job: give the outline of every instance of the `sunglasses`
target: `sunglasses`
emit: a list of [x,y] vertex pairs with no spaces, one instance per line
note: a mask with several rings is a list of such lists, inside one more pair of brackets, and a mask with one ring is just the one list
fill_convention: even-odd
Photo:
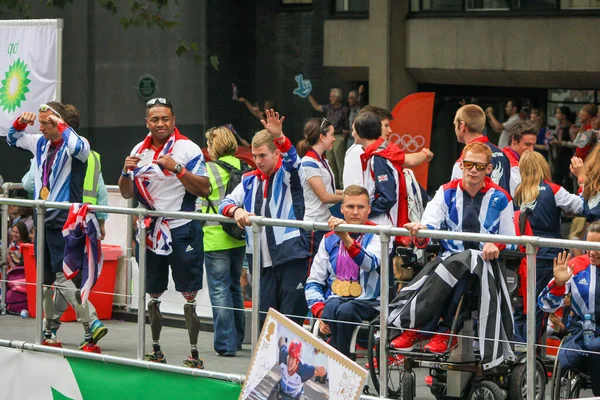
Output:
[[320,128],[321,132],[322,131],[328,128],[328,127],[333,124],[326,119],[327,118],[322,118]]
[[171,103],[168,99],[164,98],[153,98],[146,103],[146,107],[149,108],[157,104],[164,105],[170,108],[172,108],[172,104]]
[[481,163],[470,161],[463,160],[462,163],[465,170],[471,170],[475,165],[476,170],[480,172],[485,170],[489,164],[487,163]]
[[39,107],[39,111],[44,112],[51,111],[60,118],[62,119],[62,116],[54,109],[50,106],[46,104],[41,104]]

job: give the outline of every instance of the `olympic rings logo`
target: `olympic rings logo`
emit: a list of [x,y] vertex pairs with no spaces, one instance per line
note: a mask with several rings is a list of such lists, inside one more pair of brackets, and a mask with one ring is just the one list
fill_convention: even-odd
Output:
[[419,135],[413,136],[406,134],[401,135],[397,133],[392,133],[389,137],[389,141],[394,143],[398,145],[403,151],[411,153],[417,152],[417,151],[425,146],[425,138]]

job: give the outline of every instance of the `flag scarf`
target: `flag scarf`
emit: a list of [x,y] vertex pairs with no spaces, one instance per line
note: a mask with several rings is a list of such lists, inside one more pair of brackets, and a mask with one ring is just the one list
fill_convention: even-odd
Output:
[[439,311],[447,306],[452,290],[461,277],[468,273],[473,273],[479,278],[480,284],[478,331],[477,336],[479,341],[482,363],[485,370],[495,367],[504,361],[514,359],[514,354],[508,341],[512,341],[514,334],[514,323],[509,294],[502,271],[497,260],[485,261],[480,257],[481,251],[467,250],[442,259],[437,259],[427,264],[408,286],[403,288],[390,305],[388,324],[403,329],[417,329],[439,315]]
[[92,288],[95,284],[102,270],[103,260],[103,255],[99,235],[100,229],[95,214],[87,211],[89,203],[74,203],[70,208],[66,223],[63,227],[62,233],[65,238],[65,246],[63,262],[63,272],[67,279],[72,279],[81,271],[82,275],[82,279],[80,288],[81,292],[81,303],[85,304]]
[[[148,210],[155,210],[154,202],[147,188],[151,181],[158,180],[164,180],[173,173],[154,163],[149,164],[132,170],[135,189],[134,191],[136,199]],[[147,217],[139,221],[140,226],[144,226],[147,230],[146,242],[149,249],[158,255],[169,255],[172,251],[172,243],[169,225],[169,218],[155,217]],[[154,161],[163,155],[172,155],[176,140],[182,136],[176,126],[173,133],[165,144],[160,148],[155,150]],[[138,151],[139,154],[152,149],[152,136],[149,132]],[[140,239],[138,233],[138,243]]]

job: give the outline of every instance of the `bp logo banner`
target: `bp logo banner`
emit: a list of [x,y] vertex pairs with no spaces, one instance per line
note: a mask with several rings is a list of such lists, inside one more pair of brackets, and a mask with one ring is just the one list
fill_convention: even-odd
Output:
[[[6,136],[9,129],[15,119],[24,111],[37,112],[40,104],[56,99],[58,80],[58,28],[62,21],[56,20],[8,20],[0,22],[0,136]],[[39,126],[37,122],[27,128],[27,132],[34,133],[38,132]]]
[[260,337],[254,352],[249,370],[239,400],[294,399],[358,400],[367,378],[368,372],[333,348],[273,309],[269,309]]

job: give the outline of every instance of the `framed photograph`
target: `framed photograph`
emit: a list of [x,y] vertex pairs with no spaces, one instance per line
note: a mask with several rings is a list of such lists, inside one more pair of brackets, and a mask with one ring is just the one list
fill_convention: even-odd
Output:
[[290,400],[321,399],[344,400],[359,399],[369,372],[330,346],[273,309],[270,309],[267,316],[256,347],[252,359],[239,400]]

